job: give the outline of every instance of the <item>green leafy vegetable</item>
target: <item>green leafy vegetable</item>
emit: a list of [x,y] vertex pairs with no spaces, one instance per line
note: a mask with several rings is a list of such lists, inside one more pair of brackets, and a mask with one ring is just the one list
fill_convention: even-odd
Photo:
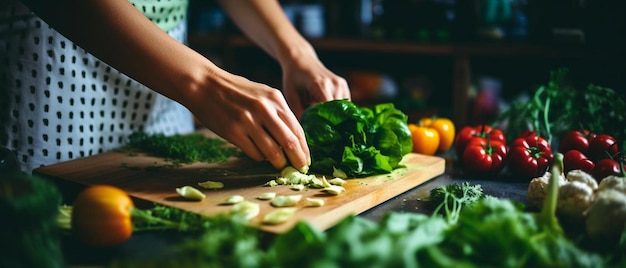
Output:
[[149,134],[142,132],[135,132],[129,136],[129,141],[127,145],[127,149],[137,149],[153,155],[163,157],[177,164],[197,162],[222,162],[227,160],[232,156],[239,155],[241,152],[236,147],[228,146],[226,141],[220,139],[207,137],[199,133],[195,133],[184,135],[177,135],[167,136],[163,134]]
[[334,100],[328,102],[320,103],[310,107],[305,111],[302,117],[302,123],[307,139],[311,153],[312,160],[310,171],[322,174],[332,174],[334,167],[343,171],[349,176],[360,177],[388,173],[399,166],[402,157],[412,151],[412,143],[410,131],[407,124],[408,117],[390,103],[376,105],[372,108],[360,107],[347,100]]

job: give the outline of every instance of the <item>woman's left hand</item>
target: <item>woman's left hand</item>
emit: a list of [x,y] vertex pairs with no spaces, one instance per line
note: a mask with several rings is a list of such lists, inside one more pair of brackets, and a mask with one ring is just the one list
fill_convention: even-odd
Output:
[[304,56],[282,65],[283,73],[283,91],[286,99],[295,115],[300,118],[304,110],[309,106],[316,103],[338,99],[351,99],[350,91],[346,80],[327,69],[319,60],[316,56]]

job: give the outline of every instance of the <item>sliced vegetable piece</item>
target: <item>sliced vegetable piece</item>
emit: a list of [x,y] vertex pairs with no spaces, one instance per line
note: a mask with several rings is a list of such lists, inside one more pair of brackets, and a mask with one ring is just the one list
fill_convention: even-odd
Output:
[[291,207],[287,208],[283,207],[282,208],[278,208],[270,212],[265,215],[262,221],[262,223],[267,224],[278,224],[286,222],[290,218],[295,214],[296,210],[296,208]]
[[245,220],[246,221],[248,221],[252,219],[257,216],[260,212],[260,205],[257,203],[245,200],[238,203],[233,206],[232,207],[230,211],[232,217]]
[[274,192],[265,192],[267,193],[263,193],[258,196],[257,199],[264,200],[271,200],[276,197],[276,193]]
[[281,196],[277,196],[272,200],[271,204],[276,207],[282,207],[293,206],[297,204],[300,200],[302,197],[302,195],[279,195]]
[[191,186],[182,186],[184,187],[176,188],[176,192],[183,197],[190,200],[195,200],[200,201],[202,200],[207,196],[197,189]]
[[325,188],[322,190],[332,195],[338,195],[344,192],[345,192],[345,188],[341,187],[343,186],[332,185],[330,186]]
[[302,184],[295,184],[297,185],[292,185],[291,188],[292,190],[297,191],[301,191],[305,189],[305,186]]
[[335,177],[339,178],[343,178],[343,179],[347,178],[347,174],[343,171],[340,169],[336,169],[338,168],[333,167],[333,174],[331,174]]
[[332,186],[328,181],[325,176],[322,176],[320,180],[321,180],[321,184],[322,188],[327,188]]
[[322,199],[318,198],[306,198],[307,204],[308,206],[319,207],[323,206],[325,203],[326,202]]
[[272,187],[277,186],[279,185],[277,181],[275,180],[271,180],[269,181],[264,185],[267,186]]
[[198,184],[199,186],[206,189],[220,189],[224,187],[224,184],[221,182],[216,181],[212,181],[208,180],[210,181],[200,182]]
[[283,177],[287,178],[291,176],[292,174],[297,173],[295,174],[300,173],[297,169],[292,166],[287,166],[281,170],[281,172],[280,176]]
[[226,204],[236,204],[241,202],[244,201],[245,198],[243,196],[239,195],[232,195],[225,199],[223,203]]
[[347,181],[343,179],[336,177],[338,178],[334,178],[330,180],[328,180],[328,184],[329,183],[332,185],[342,186],[346,184]]

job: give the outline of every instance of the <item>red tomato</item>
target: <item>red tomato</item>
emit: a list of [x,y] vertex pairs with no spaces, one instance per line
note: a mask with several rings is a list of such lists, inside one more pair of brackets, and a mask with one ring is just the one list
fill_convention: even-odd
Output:
[[589,140],[595,137],[597,135],[586,130],[582,131],[583,132],[576,130],[572,130],[565,133],[561,139],[559,145],[559,152],[564,153],[570,150],[577,150],[583,153],[586,153],[589,147]]
[[463,153],[462,162],[467,172],[478,174],[495,174],[502,170],[507,154],[507,148],[504,142],[480,137],[475,137],[468,142]]
[[544,174],[552,160],[553,156],[549,142],[545,139],[533,133],[532,133],[524,137],[517,138],[511,143],[507,157],[507,162],[511,171],[517,175],[529,178],[535,177]]
[[604,134],[600,134],[590,140],[587,155],[592,161],[596,161],[600,159],[613,158],[619,152],[616,139],[610,135]]
[[456,136],[454,145],[457,156],[457,159],[462,160],[464,153],[465,148],[470,141],[471,140],[476,137],[488,138],[493,141],[497,141],[506,144],[505,136],[502,130],[483,124],[484,125],[472,126],[466,126],[461,129]]
[[619,162],[615,160],[606,158],[608,159],[602,159],[597,161],[592,171],[592,176],[599,182],[606,177],[611,175],[622,176]]
[[563,162],[564,174],[567,174],[569,171],[578,169],[590,174],[592,174],[592,169],[593,171],[595,165],[594,162],[587,158],[587,156],[581,152],[577,150],[569,150],[564,154],[563,158]]

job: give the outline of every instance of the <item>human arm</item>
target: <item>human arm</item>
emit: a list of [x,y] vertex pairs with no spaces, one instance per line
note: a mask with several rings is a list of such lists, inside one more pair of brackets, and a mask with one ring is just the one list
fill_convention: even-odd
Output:
[[151,22],[129,2],[125,0],[87,0],[77,1],[64,0],[60,1],[24,1],[32,10],[52,27],[93,55],[152,89],[188,107],[204,125],[219,135],[239,147],[252,158],[258,160],[266,159],[276,167],[281,169],[287,162],[287,158],[295,167],[304,167],[310,162],[308,148],[301,127],[278,90],[229,73],[219,68],[206,58],[173,39]]
[[232,19],[246,35],[280,63],[283,74],[283,90],[286,98],[295,114],[300,117],[304,109],[311,104],[334,99],[350,99],[350,92],[346,81],[326,68],[319,59],[313,47],[293,26],[285,15],[277,1],[259,0],[219,0],[220,4],[228,13]]

